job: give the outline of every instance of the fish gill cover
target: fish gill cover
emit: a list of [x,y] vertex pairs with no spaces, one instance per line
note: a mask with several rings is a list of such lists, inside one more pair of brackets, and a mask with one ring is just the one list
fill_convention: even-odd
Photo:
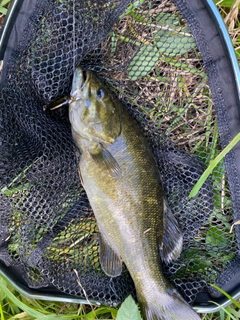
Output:
[[209,284],[221,282],[221,276],[238,257],[238,247],[234,232],[229,233],[233,220],[232,200],[223,161],[218,165],[195,198],[189,199],[188,195],[207,165],[221,150],[215,106],[212,100],[215,90],[210,91],[211,78],[207,76],[203,55],[197,48],[202,44],[193,37],[194,33],[178,9],[178,1],[160,0],[146,1],[96,1],[41,0],[35,2],[31,15],[26,21],[17,47],[12,50],[9,60],[4,62],[0,95],[1,106],[0,113],[0,257],[2,268],[18,274],[18,280],[34,290],[43,290],[46,286],[53,295],[60,292],[75,297],[97,301],[103,304],[117,305],[135,289],[126,268],[116,279],[106,276],[99,264],[97,224],[77,172],[78,156],[72,139],[67,107],[51,111],[49,107],[70,94],[73,71],[79,65],[84,69],[93,70],[126,106],[139,123],[151,146],[159,169],[170,208],[179,221],[184,237],[183,251],[179,259],[164,267],[165,274],[189,303],[193,303],[197,299],[204,304],[218,294],[209,288]]

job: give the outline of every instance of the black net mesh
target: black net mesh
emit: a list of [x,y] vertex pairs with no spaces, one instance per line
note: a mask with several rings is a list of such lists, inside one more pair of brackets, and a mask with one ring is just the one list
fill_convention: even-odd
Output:
[[184,234],[184,249],[178,260],[164,267],[165,273],[189,302],[194,302],[199,293],[209,293],[208,285],[217,281],[222,272],[227,268],[238,252],[234,233],[229,233],[233,220],[230,192],[223,162],[218,165],[195,198],[188,199],[189,193],[207,165],[220,151],[216,114],[203,61],[189,27],[172,0],[138,1],[96,1],[42,0],[37,2],[34,11],[27,21],[18,49],[14,50],[8,63],[5,81],[1,86],[0,95],[1,108],[0,113],[0,191],[0,260],[9,268],[19,269],[22,278],[30,288],[39,289],[50,285],[66,294],[107,304],[117,304],[135,290],[132,281],[126,269],[118,278],[108,278],[99,265],[97,224],[77,172],[78,155],[72,139],[67,107],[52,111],[48,106],[70,94],[73,70],[79,65],[96,73],[126,106],[138,121],[149,141],[157,161],[170,207],[178,219]]

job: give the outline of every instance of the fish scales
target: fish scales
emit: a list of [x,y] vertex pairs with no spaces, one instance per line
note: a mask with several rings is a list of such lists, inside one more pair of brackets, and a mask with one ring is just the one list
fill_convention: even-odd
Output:
[[[153,273],[158,272],[159,267],[159,255],[158,244],[161,240],[160,230],[163,223],[162,219],[163,203],[163,194],[157,170],[152,155],[141,134],[138,134],[139,129],[137,125],[129,120],[129,116],[123,109],[122,116],[122,120],[124,124],[121,133],[114,143],[108,146],[108,150],[115,159],[121,168],[121,172],[116,176],[112,176],[104,171],[104,164],[100,165],[94,161],[89,153],[83,151],[80,166],[81,176],[96,218],[98,222],[99,230],[112,246],[115,251],[129,267],[128,268],[131,274],[140,273],[147,269]],[[155,260],[152,267],[144,256],[151,254],[151,264],[154,256]],[[142,257],[141,261],[137,261],[138,257]],[[150,244],[155,242],[154,247]],[[154,268],[155,262],[157,267]],[[134,128],[134,136],[132,133]]]
[[182,236],[176,221],[166,203],[159,173],[152,153],[144,136],[137,123],[122,104],[117,99],[113,98],[109,91],[91,71],[84,73],[79,66],[74,74],[69,111],[69,117],[72,127],[73,138],[81,153],[81,157],[79,165],[79,174],[93,210],[98,224],[100,240],[100,260],[103,270],[110,276],[117,276],[121,274],[123,261],[127,267],[135,284],[138,299],[144,318],[148,320],[161,319],[200,319],[170,283],[163,276],[159,253],[161,253],[162,259],[168,262],[180,255],[182,241]]

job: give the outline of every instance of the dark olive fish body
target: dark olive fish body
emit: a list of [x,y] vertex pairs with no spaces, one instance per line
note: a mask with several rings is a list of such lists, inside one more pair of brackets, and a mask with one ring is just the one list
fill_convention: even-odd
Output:
[[175,219],[167,208],[157,167],[149,146],[138,125],[119,101],[112,98],[108,90],[93,73],[87,71],[85,80],[81,69],[77,68],[74,75],[69,116],[72,127],[73,138],[81,153],[81,158],[79,166],[80,175],[98,224],[100,239],[100,260],[103,270],[110,276],[117,276],[121,274],[123,261],[127,267],[135,284],[138,300],[146,320],[167,319],[200,319],[196,313],[191,309],[178,293],[163,276],[159,254],[167,263],[180,254],[182,242],[182,237]]

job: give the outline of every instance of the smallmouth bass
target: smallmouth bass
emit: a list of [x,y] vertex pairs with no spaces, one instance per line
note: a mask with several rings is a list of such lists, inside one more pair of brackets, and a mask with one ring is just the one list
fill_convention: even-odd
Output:
[[72,136],[81,154],[79,169],[80,177],[95,215],[99,230],[100,264],[105,273],[111,277],[120,276],[122,269],[122,262],[124,262],[134,282],[139,303],[144,319],[148,320],[165,319],[196,320],[200,318],[185,301],[171,284],[163,276],[160,257],[167,263],[179,256],[182,248],[182,236],[176,220],[169,209],[165,201],[159,172],[147,141],[137,123],[131,116],[124,106],[120,103],[91,71],[83,72],[79,66],[75,71],[73,79],[69,109],[69,117],[72,128]]

